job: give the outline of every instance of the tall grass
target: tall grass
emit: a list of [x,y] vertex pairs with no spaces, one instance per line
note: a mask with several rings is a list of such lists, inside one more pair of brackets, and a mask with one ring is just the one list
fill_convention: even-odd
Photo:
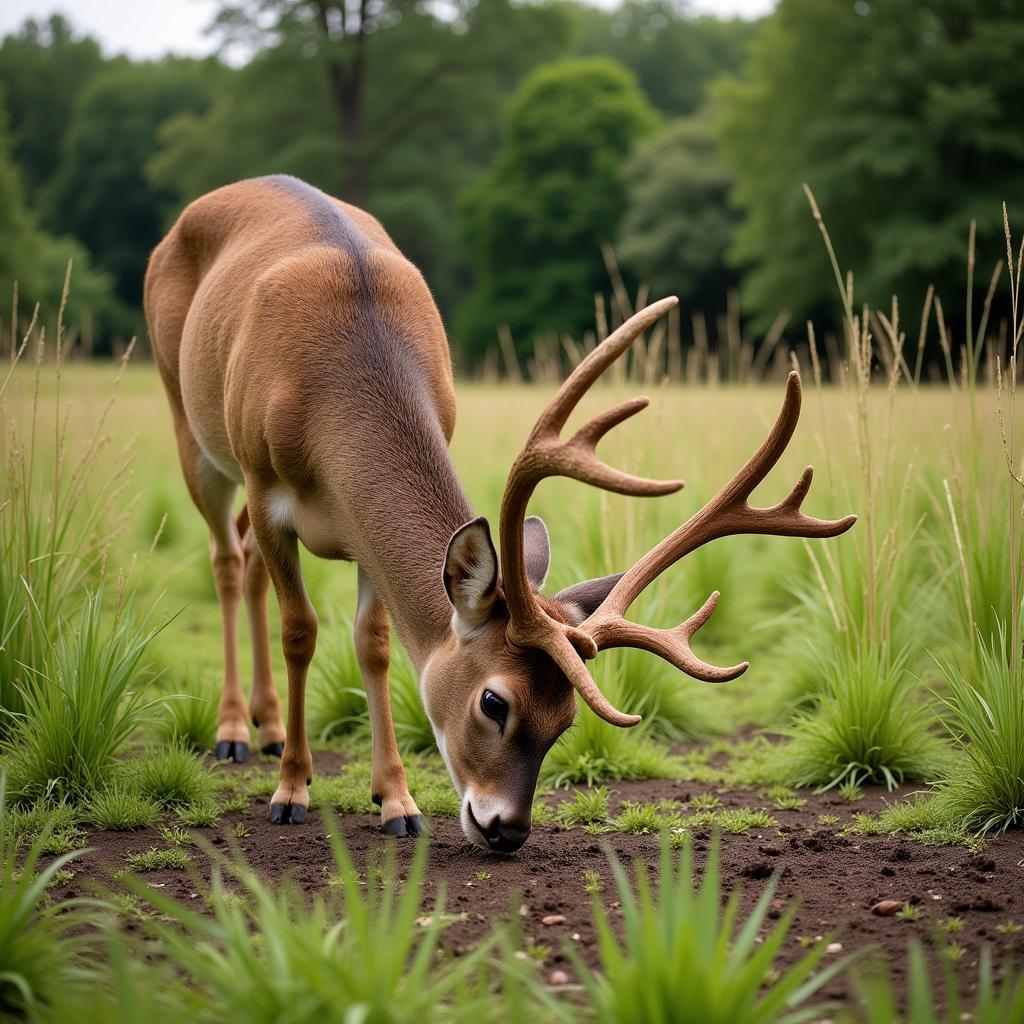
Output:
[[[146,678],[140,667],[146,648],[161,627],[134,620],[131,595],[120,581],[109,625],[105,625],[105,583],[85,595],[77,623],[61,622],[54,640],[40,623],[37,636],[44,638],[47,646],[36,654],[37,661],[21,687],[24,710],[0,746],[0,752],[7,763],[13,795],[21,801],[50,796],[84,801],[111,778],[116,766],[116,758],[129,736],[144,723],[152,722],[163,699],[145,700],[143,690]],[[43,617],[44,611],[30,596],[29,613],[34,620]]]
[[603,902],[595,898],[593,908],[600,963],[599,970],[589,969],[570,948],[596,1020],[613,1024],[671,1021],[681,1024],[788,1024],[820,1018],[826,1007],[807,1005],[815,994],[845,963],[839,962],[819,971],[827,946],[820,941],[781,974],[772,970],[790,930],[796,908],[790,906],[773,925],[767,918],[776,885],[770,882],[745,920],[739,917],[739,891],[732,892],[722,905],[717,838],[711,846],[702,879],[697,880],[689,840],[676,860],[667,836],[662,838],[656,883],[657,900],[644,864],[635,864],[635,886],[619,862],[612,863],[621,915],[621,939]]
[[351,620],[343,618],[344,628],[326,631],[314,661],[308,720],[310,732],[322,740],[368,728],[368,707],[366,694],[354,647]]
[[[70,266],[57,320],[52,364],[47,362],[46,330],[38,324],[37,308],[0,384],[0,455],[4,464],[0,505],[0,737],[13,729],[14,717],[24,710],[23,692],[32,669],[45,654],[61,624],[77,614],[86,589],[96,586],[110,545],[124,525],[129,510],[123,499],[133,458],[127,449],[116,456],[112,466],[101,465],[101,457],[112,441],[106,432],[112,406],[131,348],[126,353],[115,376],[112,391],[92,431],[79,446],[68,444],[73,431],[70,401],[65,401],[62,391],[66,346],[62,319],[70,281]],[[30,415],[25,419],[7,416],[8,389],[27,351],[34,357]],[[44,406],[50,404],[52,419],[44,416]]]

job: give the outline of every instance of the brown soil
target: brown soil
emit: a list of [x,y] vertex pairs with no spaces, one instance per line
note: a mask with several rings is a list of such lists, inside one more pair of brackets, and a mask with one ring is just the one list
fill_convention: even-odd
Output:
[[[799,908],[778,966],[785,968],[805,952],[800,937],[842,943],[838,957],[867,946],[879,948],[899,990],[904,987],[907,941],[916,935],[925,946],[934,967],[939,947],[953,941],[964,949],[955,967],[965,994],[974,991],[980,948],[991,945],[997,969],[1007,959],[1024,964],[1024,934],[1004,935],[995,926],[1010,920],[1024,924],[1024,833],[998,837],[977,855],[961,847],[926,846],[900,838],[839,836],[841,825],[821,826],[819,815],[837,815],[845,825],[853,811],[877,811],[896,795],[868,789],[864,799],[852,805],[829,794],[803,793],[808,803],[798,811],[776,811],[755,793],[669,780],[611,784],[612,806],[623,800],[687,800],[700,793],[715,793],[726,807],[766,807],[780,826],[721,836],[722,886],[743,888],[742,907],[751,907],[775,872],[781,873],[776,896],[782,901],[797,900]],[[615,901],[607,851],[628,862],[637,857],[655,865],[659,837],[612,834],[595,837],[581,831],[537,826],[524,848],[512,857],[489,854],[468,844],[455,820],[433,820],[424,901],[429,907],[443,887],[446,910],[461,916],[446,929],[447,942],[457,950],[469,947],[510,913],[519,912],[525,939],[549,948],[543,969],[573,971],[561,948],[571,942],[587,962],[596,963],[595,938],[583,876],[586,871],[598,872],[607,901]],[[273,826],[266,822],[267,798],[255,799],[248,814],[225,814],[217,828],[191,830],[225,851],[235,841],[254,868],[271,883],[288,873],[307,893],[321,889],[330,870],[331,854],[320,815],[314,812],[303,826]],[[166,846],[156,828],[133,833],[96,832],[89,836],[90,851],[73,863],[74,881],[52,891],[55,897],[81,896],[124,864],[125,855]],[[390,843],[396,851],[399,870],[404,871],[413,850],[412,842],[383,836],[375,813],[341,817],[344,839],[358,869]],[[187,872],[164,871],[145,874],[146,881],[180,900],[202,902]],[[915,922],[871,913],[872,905],[886,898],[917,904],[920,912]],[[848,979],[841,973],[823,990],[823,998],[850,998]],[[316,772],[322,779],[338,767],[338,755],[316,755]],[[963,919],[963,929],[953,934],[937,933],[936,925],[951,915]],[[710,835],[698,832],[694,839],[698,865],[702,867]],[[236,841],[231,830],[242,821],[251,832]],[[563,914],[567,923],[544,926],[543,917]],[[195,852],[202,871],[205,857]]]

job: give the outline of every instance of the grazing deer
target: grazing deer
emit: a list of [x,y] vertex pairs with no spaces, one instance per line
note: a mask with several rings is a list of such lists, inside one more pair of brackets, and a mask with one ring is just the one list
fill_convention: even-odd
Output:
[[[358,563],[358,600],[353,639],[367,693],[372,736],[372,798],[380,807],[384,830],[399,835],[422,832],[424,822],[408,789],[391,718],[388,689],[391,620],[417,668],[424,705],[462,804],[461,824],[468,839],[480,846],[510,853],[528,837],[535,783],[545,753],[573,720],[578,695],[604,720],[624,728],[640,721],[609,704],[584,664],[601,650],[626,646],[650,650],[698,680],[734,679],[748,667],[717,668],[697,658],[689,641],[715,610],[717,593],[679,627],[663,630],[633,624],[623,617],[634,600],[656,577],[688,552],[715,538],[742,533],[830,538],[851,527],[854,516],[831,522],[809,518],[799,508],[812,479],[809,467],[785,500],[770,508],[752,508],[747,499],[778,460],[797,426],[800,379],[791,373],[781,414],[765,442],[721,492],[626,572],[581,583],[548,598],[540,594],[549,565],[548,533],[541,520],[525,514],[534,487],[545,477],[565,476],[624,495],[668,495],[683,485],[630,476],[599,461],[594,448],[607,431],[645,407],[647,399],[632,399],[596,417],[563,442],[559,434],[582,395],[631,343],[677,302],[666,298],[632,316],[579,364],[546,407],[511,470],[500,509],[500,562],[485,518],[474,518],[449,457],[455,407],[450,356],[442,323],[425,281],[373,217],[288,176],[272,176],[224,187],[193,202],[153,253],[146,276],[145,302],[153,350],[168,394],[185,481],[210,530],[212,567],[223,618],[225,670],[216,745],[217,758],[246,760],[251,718],[264,751],[281,754],[280,779],[269,808],[272,823],[305,821],[312,764],[304,722],[305,676],[316,646],[317,618],[303,585],[297,543],[321,557]],[[278,597],[288,682],[288,722],[285,730],[271,673],[266,601],[270,581]],[[248,613],[255,671],[247,710],[238,671],[236,617],[243,595]],[[231,505],[238,485],[245,486],[246,506],[236,520]]]

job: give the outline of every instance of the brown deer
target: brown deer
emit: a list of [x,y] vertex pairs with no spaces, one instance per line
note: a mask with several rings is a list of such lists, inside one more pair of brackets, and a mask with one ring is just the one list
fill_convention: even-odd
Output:
[[[770,508],[751,507],[747,498],[781,456],[796,426],[800,405],[799,377],[791,373],[781,414],[765,442],[720,493],[626,572],[578,584],[549,598],[540,594],[550,561],[547,530],[525,511],[534,488],[545,477],[560,475],[625,495],[666,495],[683,485],[630,476],[599,461],[594,448],[607,431],[647,406],[636,398],[595,417],[563,442],[559,434],[582,395],[631,343],[677,302],[673,297],[652,304],[621,325],[578,365],[541,415],[509,475],[500,513],[500,564],[486,519],[474,518],[448,455],[456,413],[450,357],[443,325],[425,282],[373,217],[289,176],[273,176],[226,186],[193,202],[153,253],[146,276],[145,303],[153,349],[170,401],[185,481],[210,530],[212,566],[223,618],[225,670],[216,746],[217,758],[246,760],[251,718],[264,752],[281,754],[279,785],[270,802],[271,822],[305,821],[313,765],[304,724],[304,688],[317,634],[317,618],[303,586],[297,543],[319,557],[356,561],[359,575],[354,644],[367,692],[372,736],[372,792],[386,831],[400,835],[423,831],[423,820],[409,792],[390,714],[388,679],[391,619],[418,672],[424,705],[462,804],[462,830],[478,846],[510,853],[529,835],[533,795],[542,759],[576,713],[576,693],[607,722],[630,727],[640,720],[611,706],[584,664],[603,649],[626,646],[648,649],[699,680],[732,680],[748,667],[716,668],[694,655],[689,640],[714,612],[718,594],[678,627],[662,631],[626,621],[628,607],[654,579],[688,552],[714,538],[741,533],[830,538],[851,527],[854,516],[831,522],[807,517],[799,508],[812,480],[809,467],[785,500]],[[271,581],[279,599],[289,705],[285,730],[271,673],[266,594]],[[238,604],[245,596],[255,675],[247,711],[236,657]],[[231,505],[238,485],[245,486],[246,506],[235,520]]]

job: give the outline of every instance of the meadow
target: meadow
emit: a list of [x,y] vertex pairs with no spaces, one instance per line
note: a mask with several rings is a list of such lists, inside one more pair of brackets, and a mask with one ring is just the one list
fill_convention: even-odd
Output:
[[[45,342],[40,325],[18,329],[3,390],[4,470],[0,523],[0,759],[4,773],[0,875],[0,1011],[34,1020],[131,1021],[153,1012],[228,1019],[376,1021],[427,1020],[775,1021],[1024,1020],[1024,844],[1024,681],[1021,670],[1022,438],[1016,402],[1017,288],[1011,283],[1012,322],[952,340],[941,325],[945,365],[934,384],[894,310],[868,320],[846,292],[846,332],[837,379],[825,382],[814,336],[803,346],[804,410],[794,441],[755,497],[764,505],[782,499],[807,463],[818,470],[805,511],[826,518],[857,512],[857,527],[830,542],[736,536],[700,548],[658,581],[630,611],[638,622],[673,625],[720,589],[720,606],[694,646],[711,663],[752,662],[744,677],[720,687],[696,682],[641,651],[603,654],[594,675],[616,705],[645,716],[637,730],[615,730],[585,709],[545,760],[532,837],[520,855],[503,859],[468,847],[458,831],[456,798],[436,753],[410,664],[396,646],[391,698],[414,797],[431,821],[431,837],[418,845],[384,838],[370,803],[366,704],[351,643],[355,567],[303,557],[307,584],[322,625],[307,704],[316,765],[309,823],[277,830],[264,822],[276,772],[269,758],[241,767],[212,761],[222,642],[203,524],[184,490],[157,371],[144,359],[92,364]],[[602,457],[635,473],[687,480],[682,493],[650,501],[605,494],[562,479],[543,484],[531,509],[548,522],[554,552],[548,590],[626,567],[712,496],[765,437],[782,400],[780,376],[737,384],[704,366],[686,383],[664,372],[649,346],[585,399],[580,418],[642,390],[652,408],[603,443]],[[495,518],[506,472],[551,388],[550,383],[461,382],[453,459],[475,510]],[[272,652],[282,700],[284,671],[272,603]]]

